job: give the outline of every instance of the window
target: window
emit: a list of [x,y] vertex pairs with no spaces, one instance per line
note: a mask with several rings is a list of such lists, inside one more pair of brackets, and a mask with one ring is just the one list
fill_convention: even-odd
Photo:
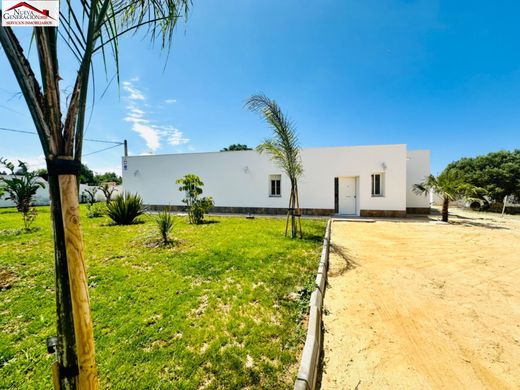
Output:
[[371,177],[371,193],[373,197],[379,197],[384,196],[383,189],[383,174],[372,174]]
[[270,175],[269,178],[269,196],[272,197],[281,197],[281,175]]

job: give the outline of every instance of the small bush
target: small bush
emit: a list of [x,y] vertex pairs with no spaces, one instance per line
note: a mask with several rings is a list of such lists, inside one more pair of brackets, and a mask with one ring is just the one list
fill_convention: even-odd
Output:
[[98,203],[88,204],[87,207],[87,217],[90,218],[98,218],[103,216],[107,214],[107,208],[105,204],[100,202]]
[[136,218],[143,214],[145,210],[141,197],[137,194],[126,193],[122,195],[119,195],[106,205],[107,214],[113,221],[116,225],[128,225],[136,222]]
[[156,217],[156,222],[161,236],[162,242],[165,245],[169,244],[170,242],[169,234],[173,227],[174,222],[174,218],[169,209],[165,209],[159,213]]
[[204,216],[214,205],[212,197],[198,198],[203,192],[203,188],[204,184],[198,176],[193,174],[187,174],[182,178],[177,180],[176,183],[180,185],[179,190],[185,193],[185,197],[182,201],[186,204],[188,213],[189,222],[195,224],[201,224],[204,220]]
[[193,223],[200,224],[204,222],[204,216],[214,205],[212,197],[204,197],[194,201],[189,209],[189,213],[191,214]]

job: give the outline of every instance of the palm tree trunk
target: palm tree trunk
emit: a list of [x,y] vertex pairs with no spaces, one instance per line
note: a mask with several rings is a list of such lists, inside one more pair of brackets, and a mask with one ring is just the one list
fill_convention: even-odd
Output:
[[444,222],[448,222],[448,216],[449,204],[449,200],[448,198],[444,198],[443,200],[442,213],[442,221]]
[[55,259],[55,275],[56,297],[57,323],[57,335],[56,356],[59,369],[57,373],[58,378],[54,378],[59,382],[60,389],[75,389],[78,369],[77,358],[75,350],[75,343],[74,326],[72,312],[72,305],[66,254],[64,229],[62,215],[58,177],[53,175],[48,177],[49,190],[51,202],[51,212],[54,235]]
[[78,389],[94,389],[98,388],[93,333],[93,326],[90,309],[87,279],[84,260],[84,248],[80,222],[78,185],[76,176],[69,174],[59,175],[59,184],[62,218],[64,230],[64,237],[67,259],[67,266],[70,286],[75,339],[79,370],[78,379]]

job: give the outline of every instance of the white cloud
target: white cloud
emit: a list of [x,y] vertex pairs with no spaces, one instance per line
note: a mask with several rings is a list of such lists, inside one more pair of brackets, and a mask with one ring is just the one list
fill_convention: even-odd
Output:
[[[35,170],[39,169],[46,168],[45,158],[43,154],[38,155],[32,155],[28,156],[20,155],[13,155],[1,156],[6,158],[10,162],[14,164],[17,169],[18,163],[19,160],[27,164],[28,168],[31,170]],[[0,171],[8,170],[2,165],[0,165]]]
[[[151,106],[146,103],[146,96],[134,85],[138,78],[134,78],[129,81],[123,81],[123,89],[129,94],[125,97],[130,101],[127,107],[127,114],[124,120],[132,124],[132,130],[139,134],[144,139],[148,149],[147,154],[153,154],[156,150],[160,148],[163,137],[169,145],[175,146],[188,143],[190,140],[178,129],[169,125],[156,124],[156,122],[147,117],[151,114],[147,108]],[[170,104],[176,103],[176,99],[168,99],[164,102]]]
[[123,84],[123,89],[127,92],[129,93],[128,98],[131,100],[145,100],[143,93],[138,89],[134,87],[134,86],[132,81],[124,81]]

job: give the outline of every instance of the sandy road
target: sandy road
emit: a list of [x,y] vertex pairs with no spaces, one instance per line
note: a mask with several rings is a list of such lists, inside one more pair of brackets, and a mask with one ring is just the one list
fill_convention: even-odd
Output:
[[506,219],[483,217],[479,214],[465,214],[448,225],[427,221],[378,221],[374,223],[338,222],[333,225],[329,287],[325,299],[325,362],[322,389],[520,389],[520,219]]

